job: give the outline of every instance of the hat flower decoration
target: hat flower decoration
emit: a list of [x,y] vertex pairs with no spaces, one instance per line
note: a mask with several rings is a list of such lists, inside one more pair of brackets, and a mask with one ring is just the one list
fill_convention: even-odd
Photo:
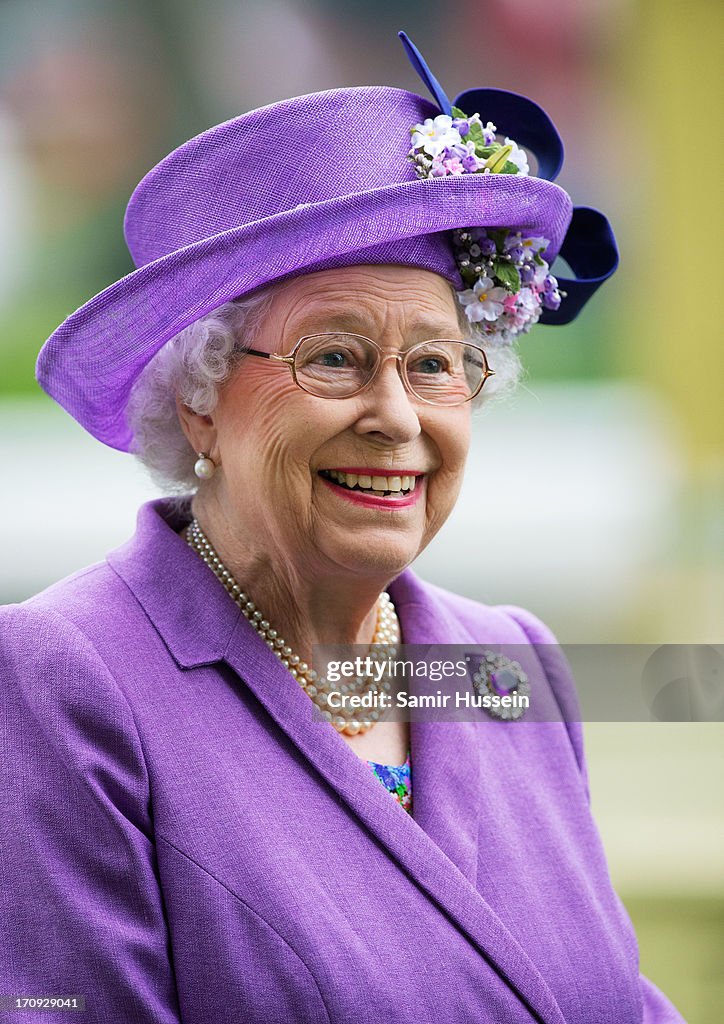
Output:
[[[452,243],[458,269],[465,287],[457,292],[468,319],[487,342],[509,344],[539,321],[544,311],[557,312],[568,293],[560,287],[544,256],[551,244],[549,238],[528,234],[519,229],[473,227],[453,230]],[[469,114],[448,100],[417,49],[404,32],[399,35],[413,64],[445,112],[410,126],[411,144],[408,155],[421,179],[468,175],[513,175],[523,178],[531,173],[525,148],[507,134],[501,142],[496,125],[489,119],[484,125],[480,112]],[[542,150],[541,166],[549,180],[556,176],[562,163],[563,152],[558,133],[543,111],[526,98],[496,90],[474,90],[483,100],[487,93],[499,106],[501,97],[505,98],[503,109],[515,113],[524,125],[534,125],[533,134]],[[613,272],[618,262],[612,232],[606,223],[610,235],[606,268],[598,283]]]

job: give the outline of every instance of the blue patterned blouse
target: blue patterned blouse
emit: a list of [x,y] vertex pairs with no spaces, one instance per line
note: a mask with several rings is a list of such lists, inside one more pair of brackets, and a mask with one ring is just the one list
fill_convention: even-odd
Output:
[[412,814],[412,789],[411,774],[410,751],[408,750],[406,761],[403,765],[386,765],[368,760],[373,773],[403,808],[407,812]]

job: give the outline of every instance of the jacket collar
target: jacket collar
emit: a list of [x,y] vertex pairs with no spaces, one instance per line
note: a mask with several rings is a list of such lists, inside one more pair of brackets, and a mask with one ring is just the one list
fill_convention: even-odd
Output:
[[180,667],[191,668],[214,663],[222,660],[238,620],[244,616],[209,569],[178,533],[191,520],[190,505],[163,498],[147,502],[138,510],[136,534],[106,557],[110,565],[132,591]]
[[[497,757],[505,757],[505,729],[483,735],[477,722],[411,722],[414,819],[396,804],[364,763],[328,724],[313,718],[309,698],[272,653],[208,569],[177,532],[189,521],[190,513],[162,498],[140,507],[135,537],[107,557],[110,565],[133,592],[180,667],[186,669],[223,661],[229,664],[309,762],[385,848],[475,944],[535,1017],[546,1024],[564,1024],[555,998],[527,954],[483,896],[484,887],[477,878],[480,795],[484,779],[497,777]],[[404,642],[412,644],[479,644],[483,633],[502,643],[513,639],[499,635],[499,622],[492,613],[488,631],[483,621],[475,638],[454,613],[450,595],[424,582],[408,568],[388,588],[400,619]]]

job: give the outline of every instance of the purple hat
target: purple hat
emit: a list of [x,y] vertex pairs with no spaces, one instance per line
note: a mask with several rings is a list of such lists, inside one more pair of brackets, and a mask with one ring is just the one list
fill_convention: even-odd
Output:
[[[454,229],[485,228],[476,238],[489,235],[510,249],[510,231],[547,243],[535,256],[545,268],[560,252],[579,277],[557,282],[565,299],[542,310],[541,322],[564,323],[572,320],[593,291],[616,268],[615,242],[605,217],[590,209],[574,211],[568,194],[552,181],[562,162],[561,140],[546,114],[530,100],[499,90],[472,90],[449,102],[412,43],[401,33],[408,54],[435,98],[436,104],[404,90],[379,86],[338,89],[297,97],[254,110],[210,129],[180,146],[147,174],[130,197],[125,219],[125,237],[137,269],[98,294],[65,320],[47,340],[37,358],[38,383],[91,434],[114,449],[133,451],[133,437],[124,414],[134,382],[155,353],[186,326],[228,301],[287,278],[328,268],[387,263],[409,265],[439,273],[460,290],[474,281],[460,265],[472,238]],[[468,116],[480,109],[538,159],[537,177],[508,170],[491,174],[479,134],[475,173],[464,173],[455,157],[469,151],[480,124],[455,119],[456,149],[432,145],[416,132],[427,124],[433,134],[464,110]],[[514,153],[496,141],[497,164]]]

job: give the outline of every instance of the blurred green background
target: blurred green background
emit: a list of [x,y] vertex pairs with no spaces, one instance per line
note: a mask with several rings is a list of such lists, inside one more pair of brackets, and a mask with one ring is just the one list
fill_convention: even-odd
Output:
[[[124,206],[138,179],[169,150],[212,124],[285,96],[345,85],[380,83],[422,91],[394,33],[406,28],[451,96],[471,86],[493,85],[531,95],[549,112],[563,136],[568,156],[559,180],[579,204],[603,208],[615,226],[621,249],[621,269],[573,326],[538,329],[521,342],[528,377],[516,400],[482,411],[465,487],[455,514],[417,564],[426,578],[481,599],[529,605],[565,642],[720,643],[724,614],[724,352],[711,270],[720,256],[721,81],[722,5],[704,0],[560,0],[383,2],[180,0],[4,0],[0,13],[0,415],[5,451],[2,521],[8,544],[0,577],[0,601],[19,600],[104,553],[131,534],[138,503],[156,492],[129,458],[95,443],[38,390],[32,371],[40,344],[62,319],[97,291],[132,269],[121,231]],[[724,933],[723,749],[721,724],[590,724],[586,728],[594,806],[617,886],[638,929],[643,967],[694,1024],[721,1021]]]

